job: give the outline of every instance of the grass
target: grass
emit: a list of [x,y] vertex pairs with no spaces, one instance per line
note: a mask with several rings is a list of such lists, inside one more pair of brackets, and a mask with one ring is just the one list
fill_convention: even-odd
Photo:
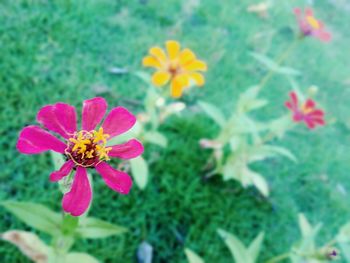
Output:
[[[106,98],[110,105],[125,105],[136,113],[141,109],[127,104],[127,98],[142,100],[145,94],[144,84],[131,75],[112,75],[107,70],[113,66],[126,67],[131,70],[139,70],[141,58],[153,44],[162,45],[166,39],[176,39],[196,51],[199,57],[207,61],[209,66],[206,86],[193,92],[183,99],[191,105],[200,99],[215,103],[227,113],[233,108],[240,92],[259,82],[266,72],[249,54],[252,50],[275,58],[286,48],[293,37],[295,22],[290,9],[296,5],[305,6],[307,1],[274,1],[269,18],[265,20],[246,12],[247,6],[257,1],[199,1],[200,5],[192,9],[185,6],[198,1],[156,0],[82,1],[4,0],[0,3],[0,76],[1,80],[0,97],[0,143],[1,147],[0,200],[11,199],[36,201],[58,210],[60,197],[55,184],[48,183],[48,175],[53,168],[49,154],[34,156],[19,155],[14,146],[21,127],[35,122],[36,111],[43,105],[61,101],[80,107],[82,100],[98,95]],[[230,254],[216,232],[219,227],[235,234],[247,243],[261,231],[267,233],[259,263],[285,251],[300,237],[297,228],[297,212],[304,212],[313,223],[321,221],[325,224],[319,239],[320,244],[335,234],[338,228],[350,219],[349,193],[350,145],[350,123],[348,101],[350,93],[349,62],[349,6],[344,0],[316,2],[314,8],[335,36],[333,42],[325,45],[311,38],[298,47],[285,63],[303,72],[296,80],[304,92],[311,84],[319,87],[318,100],[327,111],[327,126],[311,133],[302,127],[288,134],[281,142],[299,158],[299,164],[280,158],[254,166],[268,179],[272,192],[269,200],[262,200],[254,189],[243,190],[237,182],[224,182],[218,177],[203,182],[202,168],[210,154],[198,147],[198,139],[213,137],[218,128],[203,114],[187,110],[182,116],[169,119],[161,128],[171,143],[165,151],[152,146],[147,147],[145,157],[162,156],[151,167],[150,183],[144,192],[134,187],[129,196],[121,196],[109,190],[96,175],[94,182],[95,193],[91,215],[126,226],[131,232],[120,237],[94,241],[78,241],[73,250],[88,252],[104,262],[135,262],[135,250],[144,239],[154,246],[154,262],[185,262],[184,245],[196,251],[209,262],[232,262]],[[291,87],[284,76],[274,76],[264,89],[262,96],[267,97],[271,103],[258,114],[262,118],[275,118],[285,111],[283,104]],[[29,262],[17,249],[2,241],[0,248],[2,262]],[[0,231],[28,228],[1,208]],[[342,186],[346,192],[339,191]]]

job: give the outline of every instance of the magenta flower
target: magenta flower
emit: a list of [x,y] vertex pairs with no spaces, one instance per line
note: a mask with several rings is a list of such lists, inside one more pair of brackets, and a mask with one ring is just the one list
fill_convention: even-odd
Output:
[[331,39],[331,34],[325,30],[324,25],[320,20],[318,20],[314,17],[313,10],[310,8],[306,8],[304,14],[300,8],[295,8],[294,11],[297,21],[298,21],[300,30],[303,36],[312,36],[317,38],[324,42],[329,42]]
[[316,109],[316,104],[313,100],[309,99],[304,103],[300,106],[299,107],[299,103],[297,95],[294,91],[289,94],[290,96],[290,101],[285,102],[285,106],[292,112],[293,116],[293,121],[296,122],[304,122],[307,126],[309,129],[313,129],[318,125],[322,126],[325,125],[324,116],[324,111],[320,109]]
[[92,192],[87,173],[87,168],[95,168],[102,177],[107,186],[113,190],[122,194],[128,194],[132,185],[132,180],[128,174],[111,167],[107,162],[112,157],[123,159],[129,159],[134,158],[142,154],[144,149],[142,144],[134,138],[123,144],[107,147],[106,144],[108,140],[129,130],[136,123],[136,118],[126,109],[122,107],[113,108],[109,113],[98,130],[95,127],[102,121],[107,109],[107,103],[104,98],[97,97],[92,99],[84,101],[82,112],[82,126],[81,130],[77,130],[77,116],[75,108],[71,105],[59,102],[53,105],[48,105],[41,108],[37,115],[37,121],[47,129],[63,137],[65,142],[59,139],[47,131],[37,126],[32,125],[25,127],[21,132],[17,144],[18,151],[25,154],[36,154],[51,150],[62,154],[66,157],[66,161],[60,169],[50,174],[50,181],[58,181],[69,174],[72,169],[76,170],[72,185],[70,191],[65,194],[62,201],[62,206],[65,212],[69,213],[74,216],[79,216],[84,213],[89,206],[92,198]]

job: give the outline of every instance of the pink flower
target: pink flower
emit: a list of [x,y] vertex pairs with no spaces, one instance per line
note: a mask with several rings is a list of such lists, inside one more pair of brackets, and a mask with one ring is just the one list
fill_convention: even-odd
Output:
[[132,180],[128,174],[117,170],[111,167],[107,162],[111,157],[123,159],[129,159],[134,158],[142,154],[144,149],[142,144],[139,141],[132,139],[123,144],[107,147],[106,144],[108,140],[129,130],[136,123],[136,118],[126,109],[122,107],[113,108],[109,113],[98,130],[95,127],[102,121],[107,109],[107,103],[104,98],[97,97],[92,99],[84,101],[82,112],[82,126],[81,130],[77,130],[77,116],[75,108],[71,105],[59,102],[53,105],[48,105],[41,108],[37,115],[37,121],[47,129],[63,137],[65,142],[38,126],[27,126],[21,132],[17,144],[18,151],[25,154],[36,154],[51,150],[62,154],[66,157],[66,161],[60,169],[50,174],[50,181],[58,181],[69,174],[72,169],[76,170],[72,185],[70,191],[65,194],[62,201],[62,206],[65,212],[69,213],[74,216],[79,216],[84,213],[89,206],[92,198],[92,193],[90,183],[87,174],[87,168],[95,168],[109,188],[122,194],[128,194],[132,185]]
[[314,17],[313,10],[310,8],[306,8],[304,14],[303,13],[300,8],[295,8],[294,11],[297,21],[298,21],[300,30],[303,36],[312,36],[317,38],[324,42],[329,42],[331,39],[331,34],[324,29],[324,24],[319,20],[318,20]]
[[313,129],[318,125],[322,126],[325,125],[324,117],[324,113],[322,110],[314,108],[317,106],[313,100],[309,99],[299,107],[299,104],[297,96],[295,92],[292,92],[288,95],[290,95],[291,100],[286,102],[285,106],[292,111],[293,115],[293,121],[296,122],[304,122],[307,126],[309,129]]

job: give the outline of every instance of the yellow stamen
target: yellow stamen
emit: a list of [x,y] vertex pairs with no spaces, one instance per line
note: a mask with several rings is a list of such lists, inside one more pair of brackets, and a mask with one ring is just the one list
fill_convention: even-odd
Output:
[[108,152],[113,148],[111,147],[106,147],[108,148],[104,147],[106,146],[96,145],[96,149],[100,160],[104,159],[105,160],[109,160]]
[[102,140],[103,144],[106,144],[106,139],[110,138],[108,134],[104,134],[103,132],[103,128],[101,126],[98,131],[94,131],[93,134],[94,134],[94,138],[93,142],[96,143],[101,142]]
[[92,151],[87,151],[86,154],[86,158],[92,158],[95,156],[92,155],[94,151],[95,150],[90,150]]
[[314,110],[310,107],[307,107],[306,104],[303,104],[301,108],[301,111],[305,114],[307,114],[311,112],[312,111]]
[[78,136],[75,140],[75,138],[71,138],[68,140],[74,143],[74,147],[73,147],[72,151],[76,151],[76,150],[80,149],[79,152],[83,154],[86,150],[86,145],[91,144],[91,141],[89,139],[85,139],[84,135],[81,131],[80,133],[79,131]]
[[308,16],[306,17],[307,21],[311,27],[315,29],[319,29],[320,28],[320,24],[318,20],[314,17],[312,16]]

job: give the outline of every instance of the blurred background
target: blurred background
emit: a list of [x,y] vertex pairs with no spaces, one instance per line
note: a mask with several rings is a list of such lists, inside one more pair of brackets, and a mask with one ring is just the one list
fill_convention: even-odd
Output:
[[[18,135],[23,126],[35,123],[35,116],[40,107],[60,101],[74,105],[80,110],[82,100],[101,95],[108,100],[110,106],[124,105],[137,114],[141,109],[137,103],[142,101],[146,92],[146,85],[130,73],[142,69],[141,60],[151,46],[158,45],[163,46],[166,40],[175,39],[191,49],[209,65],[204,88],[196,89],[181,99],[189,105],[181,117],[173,116],[160,128],[170,141],[167,149],[148,145],[144,157],[151,162],[150,182],[144,192],[134,187],[129,195],[122,196],[108,189],[98,177],[94,177],[94,198],[90,215],[128,227],[131,231],[124,235],[103,240],[79,241],[73,249],[88,252],[104,262],[136,262],[136,249],[144,239],[154,247],[154,262],[186,262],[183,250],[185,246],[194,250],[209,262],[232,262],[231,255],[215,230],[220,227],[236,235],[247,244],[262,230],[266,235],[259,263],[287,251],[300,237],[296,215],[302,211],[312,223],[323,222],[324,226],[319,237],[319,243],[328,241],[343,224],[350,220],[349,192],[350,188],[350,116],[350,66],[350,2],[346,0],[305,1],[213,0],[81,0],[71,1],[17,0],[0,0],[0,7],[0,143],[1,147],[0,200],[10,199],[42,203],[58,211],[61,197],[56,185],[49,182],[48,175],[54,168],[49,154],[27,156],[17,153],[15,146]],[[313,84],[319,88],[316,100],[326,112],[327,126],[311,132],[304,127],[295,128],[280,143],[291,150],[300,161],[295,164],[281,157],[254,165],[267,179],[271,188],[271,197],[265,201],[253,187],[245,190],[235,181],[223,182],[219,176],[204,181],[203,169],[211,152],[200,148],[198,142],[202,138],[212,138],[218,131],[213,122],[196,108],[196,101],[203,100],[216,104],[226,113],[231,112],[240,93],[258,82],[267,71],[250,56],[248,52],[256,52],[274,58],[284,51],[294,37],[297,27],[292,10],[297,6],[311,6],[333,35],[333,42],[326,44],[309,38],[296,48],[284,64],[303,72],[295,80],[304,93]],[[277,75],[272,78],[261,94],[271,102],[256,114],[259,119],[277,118],[286,111],[283,105],[292,86],[284,76]],[[29,262],[13,245],[0,241],[0,262]],[[0,231],[29,228],[0,207]],[[251,6],[264,2],[267,7],[252,13]],[[127,69],[120,72],[114,68]]]

